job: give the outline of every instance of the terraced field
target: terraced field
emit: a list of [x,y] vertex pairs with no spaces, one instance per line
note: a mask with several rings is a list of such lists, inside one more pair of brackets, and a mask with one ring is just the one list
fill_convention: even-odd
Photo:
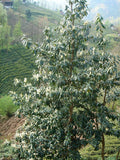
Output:
[[14,83],[14,78],[24,79],[25,77],[29,79],[31,77],[33,70],[35,67],[35,66],[34,62],[35,58],[32,52],[29,50],[25,48],[21,45],[17,45],[7,50],[8,49],[0,50],[0,96],[2,93],[2,95],[6,94],[11,90],[17,89],[14,86],[13,81]]

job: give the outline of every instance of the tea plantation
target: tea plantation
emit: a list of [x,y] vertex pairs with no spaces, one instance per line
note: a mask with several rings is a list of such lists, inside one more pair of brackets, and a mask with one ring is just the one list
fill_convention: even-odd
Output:
[[15,89],[14,86],[14,78],[24,79],[25,77],[29,79],[31,77],[33,70],[35,67],[35,66],[34,62],[35,58],[32,52],[21,45],[17,45],[13,47],[12,47],[9,49],[4,49],[0,51],[0,95],[3,95],[8,94],[9,91]]

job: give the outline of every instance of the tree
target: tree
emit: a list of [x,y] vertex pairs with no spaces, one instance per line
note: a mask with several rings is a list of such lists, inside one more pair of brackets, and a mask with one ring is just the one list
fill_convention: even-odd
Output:
[[10,26],[7,25],[7,13],[5,9],[4,9],[2,4],[0,4],[0,44],[1,48],[7,47],[8,48],[10,41]]
[[2,49],[4,48],[8,48],[8,47],[10,43],[10,26],[8,26],[7,24],[3,26],[0,26],[0,45]]
[[13,35],[16,42],[19,42],[22,35],[23,34],[21,28],[21,24],[19,20],[17,24],[16,22],[16,24],[13,31]]
[[0,2],[0,25],[3,25],[7,23],[7,14],[5,9],[4,9],[2,4]]
[[[26,91],[22,94],[18,95],[15,93],[11,93],[20,105],[21,106],[18,111],[18,115],[24,115],[26,118],[26,123],[16,135],[16,154],[21,159],[35,159],[37,160],[46,158],[55,160],[60,159],[64,160],[66,159],[77,160],[81,159],[79,149],[88,144],[92,144],[97,151],[98,148],[101,141],[102,143],[102,151],[101,155],[103,160],[104,160],[104,149],[105,145],[104,134],[119,136],[119,130],[114,130],[115,122],[118,118],[117,114],[112,111],[106,106],[107,102],[112,100],[113,94],[117,98],[119,95],[119,91],[115,87],[119,85],[119,78],[117,72],[117,62],[114,56],[105,52],[104,51],[104,39],[102,33],[103,24],[102,20],[99,16],[96,22],[97,30],[100,36],[95,38],[96,42],[95,47],[91,48],[87,46],[89,40],[88,31],[88,27],[87,23],[82,23],[82,19],[87,15],[87,9],[86,0],[69,0],[69,4],[66,8],[66,13],[59,27],[52,32],[49,28],[45,30],[46,38],[41,46],[34,48],[34,51],[37,55],[36,65],[37,63],[38,70],[33,72],[33,84],[27,82],[26,77],[22,83],[22,81],[15,79],[15,85],[20,84]],[[23,43],[27,44],[24,38]]]
[[26,10],[26,16],[29,21],[30,19],[32,14],[31,13],[30,9]]
[[14,0],[13,7],[14,10],[18,11],[21,3],[21,0]]

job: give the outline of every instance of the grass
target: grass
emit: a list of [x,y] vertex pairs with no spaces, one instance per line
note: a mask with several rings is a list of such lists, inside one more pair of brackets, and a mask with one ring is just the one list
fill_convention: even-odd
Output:
[[[118,138],[114,136],[105,136],[105,160],[116,160],[116,158],[118,151],[120,148],[120,138]],[[83,160],[102,160],[101,157],[101,143],[99,146],[99,150],[95,151],[93,147],[91,145],[87,145],[87,146],[80,150],[80,152],[83,158]],[[114,110],[116,110],[119,114],[120,112],[120,99],[115,102]],[[107,106],[110,107],[112,110],[112,105]],[[120,158],[120,153],[119,155],[119,160]],[[116,127],[120,127],[118,126],[116,125]]]
[[11,117],[19,107],[14,104],[11,97],[6,95],[4,97],[3,95],[0,99],[0,115],[2,115],[4,117]]
[[[105,149],[105,154],[106,160],[114,160],[116,157],[118,150],[120,146],[120,139],[119,139],[114,136],[105,136],[105,140],[106,144]],[[80,152],[83,158],[87,160],[101,160],[101,145],[100,143],[99,150],[95,151],[93,147],[91,145],[87,145],[87,146],[80,150]],[[120,159],[120,156],[119,157]]]

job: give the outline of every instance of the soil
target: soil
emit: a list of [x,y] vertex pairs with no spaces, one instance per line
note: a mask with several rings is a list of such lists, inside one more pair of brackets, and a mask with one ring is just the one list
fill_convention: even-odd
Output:
[[20,118],[13,116],[10,118],[0,118],[0,140],[8,139],[9,140],[14,137],[15,134],[17,129],[21,126],[22,126],[25,121],[25,118]]

